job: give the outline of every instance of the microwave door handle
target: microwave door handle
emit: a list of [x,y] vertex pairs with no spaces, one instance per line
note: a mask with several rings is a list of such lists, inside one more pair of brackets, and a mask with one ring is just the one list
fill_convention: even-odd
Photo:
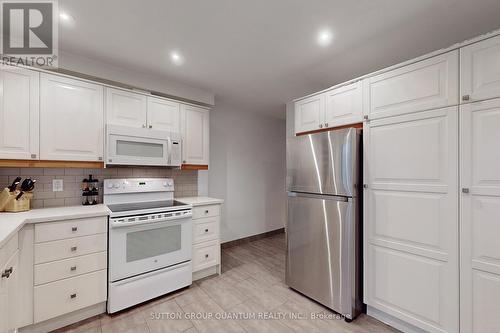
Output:
[[171,165],[172,161],[172,149],[173,149],[172,145],[172,141],[170,137],[169,136],[167,140],[168,144],[168,165]]

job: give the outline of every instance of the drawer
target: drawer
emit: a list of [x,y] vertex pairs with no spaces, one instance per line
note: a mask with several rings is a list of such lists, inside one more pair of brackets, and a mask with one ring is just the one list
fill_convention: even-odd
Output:
[[218,240],[214,241],[203,243],[193,245],[193,255],[192,259],[193,265],[193,272],[194,272],[220,264],[220,245]]
[[93,272],[107,268],[107,252],[101,252],[72,258],[36,265],[34,266],[34,284],[39,285],[88,273]]
[[219,216],[220,214],[220,205],[217,204],[215,205],[198,206],[193,208],[193,219],[197,219],[207,217]]
[[68,313],[93,305],[106,301],[107,295],[107,269],[99,271],[35,287],[34,290],[34,322],[36,323]]
[[51,241],[57,240],[103,233],[107,233],[107,217],[93,217],[95,218],[77,219],[64,221],[41,223],[35,224],[35,243]]
[[0,249],[0,268],[4,266],[7,262],[18,249],[18,234],[16,231],[7,241]]
[[34,263],[37,264],[75,257],[92,253],[107,251],[107,234],[97,234],[99,235],[94,235],[61,240],[36,244],[34,247]]
[[209,217],[211,218],[206,218],[195,220],[195,223],[193,225],[193,243],[195,244],[207,241],[216,240],[219,238],[219,227],[220,217]]

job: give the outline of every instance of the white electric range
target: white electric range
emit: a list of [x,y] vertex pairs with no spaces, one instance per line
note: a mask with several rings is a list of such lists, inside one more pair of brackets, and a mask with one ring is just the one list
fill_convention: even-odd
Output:
[[109,244],[108,301],[107,312],[112,313],[187,286],[192,283],[191,253],[192,243],[192,206],[174,200],[174,183],[172,179],[108,179],[104,181],[104,202],[111,211],[109,219]]

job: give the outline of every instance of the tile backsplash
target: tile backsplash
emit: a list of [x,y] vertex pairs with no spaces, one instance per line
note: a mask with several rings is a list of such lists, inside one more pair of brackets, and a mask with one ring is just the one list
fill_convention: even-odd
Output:
[[[198,171],[172,169],[149,167],[112,167],[104,169],[48,168],[0,168],[0,190],[7,186],[17,177],[37,179],[37,181],[32,202],[32,208],[53,207],[81,205],[82,197],[82,193],[81,188],[83,179],[88,177],[90,173],[99,180],[99,203],[102,203],[102,194],[103,180],[113,178],[173,178],[175,186],[175,197],[197,196],[198,192]],[[62,192],[52,192],[52,179],[62,179],[64,183]]]

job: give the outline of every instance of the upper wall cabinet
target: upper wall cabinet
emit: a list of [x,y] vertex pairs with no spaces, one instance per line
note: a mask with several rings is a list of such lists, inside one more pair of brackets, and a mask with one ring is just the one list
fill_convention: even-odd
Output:
[[301,100],[295,103],[295,133],[306,132],[323,128],[324,109],[325,101],[325,97],[322,93],[314,96]]
[[363,122],[362,121],[363,114],[362,103],[362,82],[360,81],[338,88],[295,102],[295,129],[296,133],[306,132],[321,129]]
[[103,87],[99,85],[55,75],[41,74],[40,109],[40,159],[45,160],[91,161],[102,161],[103,155],[103,116],[104,112]]
[[180,103],[172,101],[153,97],[147,97],[147,118],[148,128],[159,130],[164,130],[174,132],[180,132]]
[[183,164],[205,165],[209,165],[209,110],[193,106],[183,104],[181,107],[181,131],[183,140],[183,144],[182,148],[183,152]]
[[474,101],[500,97],[500,35],[465,47],[461,49],[461,97],[463,102]]
[[133,127],[147,127],[147,97],[144,95],[118,89],[106,88],[106,109],[107,123],[118,125],[121,125]]
[[363,121],[362,97],[363,99],[362,90],[362,80],[351,84],[325,92],[325,104],[324,127],[333,127],[350,124],[359,123]]
[[458,104],[458,73],[459,65],[458,50],[447,53],[390,71],[364,80],[365,88],[365,113],[371,119],[386,117],[439,108]]
[[39,149],[39,74],[38,72],[12,66],[1,66],[0,72],[0,159],[38,159]]

